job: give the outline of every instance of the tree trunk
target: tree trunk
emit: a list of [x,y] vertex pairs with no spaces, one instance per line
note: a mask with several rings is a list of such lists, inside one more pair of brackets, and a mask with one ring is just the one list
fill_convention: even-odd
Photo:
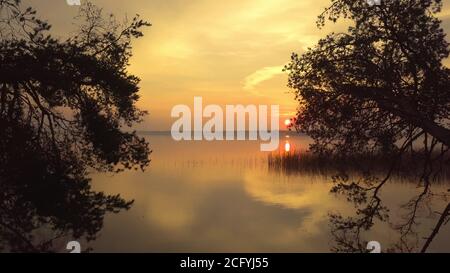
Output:
[[428,118],[415,108],[408,98],[395,96],[390,91],[380,88],[362,87],[345,85],[338,88],[346,93],[361,99],[375,101],[381,109],[392,113],[403,119],[407,122],[417,127],[422,129],[429,134],[445,145],[450,147],[450,129],[443,126]]

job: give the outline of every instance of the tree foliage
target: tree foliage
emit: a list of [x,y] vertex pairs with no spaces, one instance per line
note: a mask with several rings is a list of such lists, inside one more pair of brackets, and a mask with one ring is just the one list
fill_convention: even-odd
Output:
[[407,141],[417,139],[419,135],[429,134],[445,146],[450,146],[449,116],[450,112],[450,70],[441,63],[449,54],[448,43],[445,39],[445,34],[436,15],[441,9],[443,3],[439,0],[384,0],[381,5],[370,6],[365,1],[333,0],[330,6],[320,15],[317,23],[320,28],[327,20],[336,21],[342,16],[352,22],[346,33],[331,33],[319,41],[317,45],[302,55],[294,54],[286,69],[289,73],[289,86],[294,89],[300,106],[296,122],[297,129],[311,136],[316,142],[311,148],[318,153],[335,153],[343,155],[362,152],[389,152],[396,149],[398,141]]
[[112,15],[105,20],[101,11],[89,3],[82,7],[79,16],[83,22],[77,34],[62,41],[51,36],[48,32],[50,25],[36,18],[35,11],[29,8],[22,12],[17,1],[1,1],[2,14],[9,13],[7,19],[2,20],[2,26],[0,46],[1,57],[0,76],[0,117],[2,122],[10,122],[26,124],[32,131],[38,145],[52,147],[54,155],[61,157],[76,154],[87,166],[105,170],[120,170],[138,165],[142,168],[148,164],[148,147],[143,138],[139,138],[135,133],[125,132],[122,128],[139,121],[145,113],[136,108],[135,103],[138,99],[139,79],[127,73],[128,62],[131,55],[131,39],[142,36],[141,28],[150,24],[136,17],[122,28]]
[[[436,181],[445,164],[449,164],[450,130],[450,70],[442,64],[449,55],[449,45],[437,14],[442,8],[442,0],[383,0],[380,5],[369,5],[367,1],[343,0],[332,0],[330,5],[318,18],[317,25],[322,28],[327,21],[335,22],[340,18],[346,18],[351,24],[345,33],[331,33],[302,55],[292,54],[291,62],[286,66],[289,76],[288,86],[294,90],[300,107],[294,124],[297,130],[311,136],[314,140],[311,150],[320,155],[344,156],[351,165],[351,160],[359,156],[380,155],[389,162],[390,167],[383,179],[373,176],[373,166],[368,166],[360,179],[350,178],[346,173],[336,176],[331,192],[345,195],[348,201],[355,205],[355,216],[345,217],[338,213],[330,213],[330,225],[335,244],[332,250],[342,252],[366,252],[366,242],[362,235],[381,222],[389,222],[388,208],[382,203],[381,190],[399,169],[405,169],[405,164],[414,163],[407,166],[409,179],[418,178],[417,184],[419,193],[402,206],[407,211],[400,224],[394,226],[400,235],[400,241],[386,251],[427,251],[431,243],[450,216],[450,203],[442,208],[435,226],[427,238],[419,237],[418,221],[433,197],[440,196],[444,202],[448,202],[448,192],[432,192],[432,182]],[[432,217],[429,209],[427,216]]]
[[[127,68],[131,53],[131,40],[142,36],[141,28],[151,25],[137,17],[121,23],[112,15],[105,16],[102,10],[89,3],[83,5],[77,18],[80,25],[76,34],[64,39],[52,36],[49,23],[38,18],[36,11],[31,8],[23,9],[19,0],[0,0],[0,211],[0,251],[51,251],[55,240],[63,237],[93,239],[102,227],[105,214],[131,208],[132,201],[125,201],[119,196],[112,196],[91,190],[89,175],[90,170],[111,171],[119,172],[126,169],[137,168],[144,169],[149,163],[149,147],[145,140],[127,128],[140,121],[145,113],[137,108],[139,78],[128,73]],[[53,234],[50,239],[39,238],[38,233]]]

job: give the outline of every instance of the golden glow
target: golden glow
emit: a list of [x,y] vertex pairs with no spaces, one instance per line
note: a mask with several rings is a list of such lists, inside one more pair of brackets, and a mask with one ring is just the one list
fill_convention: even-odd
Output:
[[285,151],[286,152],[290,152],[291,148],[291,146],[289,142],[287,140],[284,147]]
[[[144,37],[133,42],[133,56],[130,63],[129,71],[141,78],[139,107],[150,112],[137,130],[169,130],[173,121],[170,117],[170,111],[173,105],[190,103],[194,96],[202,96],[207,103],[223,105],[228,104],[280,104],[280,128],[283,128],[284,120],[296,113],[297,103],[287,87],[287,75],[282,71],[283,67],[289,60],[292,52],[303,53],[308,47],[312,47],[328,33],[345,31],[348,23],[343,20],[328,24],[322,29],[316,29],[316,18],[332,0],[237,0],[221,1],[199,0],[192,1],[166,0],[135,0],[131,1],[105,0],[91,0],[95,4],[103,8],[105,13],[113,12],[118,18],[128,15],[140,14],[142,18],[150,21],[153,26],[144,31]],[[38,1],[24,0],[22,5],[35,7],[43,18],[48,19],[56,33],[62,36],[72,33],[74,25],[70,18],[76,15],[77,8],[69,6],[63,1]],[[441,15],[444,27],[449,26],[449,4],[446,0]]]
[[284,73],[282,72],[284,65],[279,66],[265,67],[258,70],[253,73],[245,78],[245,82],[243,86],[244,90],[254,90],[256,86],[263,82],[271,79],[278,75],[282,75]]
[[289,127],[291,124],[291,120],[290,119],[286,119],[284,123],[285,125],[285,126]]

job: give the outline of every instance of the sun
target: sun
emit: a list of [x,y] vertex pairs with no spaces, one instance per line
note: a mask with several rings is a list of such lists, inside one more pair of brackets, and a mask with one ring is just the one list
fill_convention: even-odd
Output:
[[286,119],[284,122],[284,123],[286,126],[290,126],[291,124],[291,120],[290,119]]

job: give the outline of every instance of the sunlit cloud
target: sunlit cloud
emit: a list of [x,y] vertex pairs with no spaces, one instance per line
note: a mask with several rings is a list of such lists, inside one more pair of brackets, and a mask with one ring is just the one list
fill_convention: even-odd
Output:
[[[297,103],[287,87],[287,75],[282,72],[283,64],[289,62],[292,51],[301,54],[317,44],[318,40],[331,32],[345,32],[349,21],[341,20],[336,23],[328,23],[322,30],[316,27],[317,16],[330,4],[332,0],[253,0],[243,1],[239,0],[219,1],[198,0],[186,2],[182,0],[138,0],[130,1],[108,0],[90,0],[95,4],[103,8],[106,14],[110,12],[120,18],[126,15],[131,16],[137,13],[152,23],[152,27],[144,30],[144,37],[133,42],[133,56],[130,61],[129,72],[141,78],[139,107],[150,112],[136,130],[169,130],[171,125],[170,111],[173,106],[181,103],[186,104],[192,101],[193,96],[201,96],[213,104],[278,104],[282,113],[295,111]],[[76,15],[78,9],[68,5],[63,1],[43,1],[23,0],[24,6],[33,5],[41,16],[52,24],[54,32],[63,37],[69,33],[73,33],[74,23],[69,19]],[[450,30],[450,0],[446,0],[439,16],[446,33]],[[444,64],[449,65],[449,59]]]
[[320,226],[322,223],[323,219],[327,217],[327,212],[331,210],[339,208],[340,211],[345,211],[349,205],[329,193],[330,183],[317,182],[318,177],[308,176],[297,177],[295,183],[279,183],[279,176],[263,175],[248,172],[245,175],[244,183],[246,192],[253,198],[268,205],[277,206],[287,209],[296,210],[304,210],[309,212],[309,215],[300,223],[298,228],[312,234],[320,232]]
[[274,66],[264,67],[247,76],[244,81],[244,84],[243,89],[246,90],[251,90],[255,88],[255,86],[276,76],[284,73],[283,70],[284,65],[280,65],[278,66]]

